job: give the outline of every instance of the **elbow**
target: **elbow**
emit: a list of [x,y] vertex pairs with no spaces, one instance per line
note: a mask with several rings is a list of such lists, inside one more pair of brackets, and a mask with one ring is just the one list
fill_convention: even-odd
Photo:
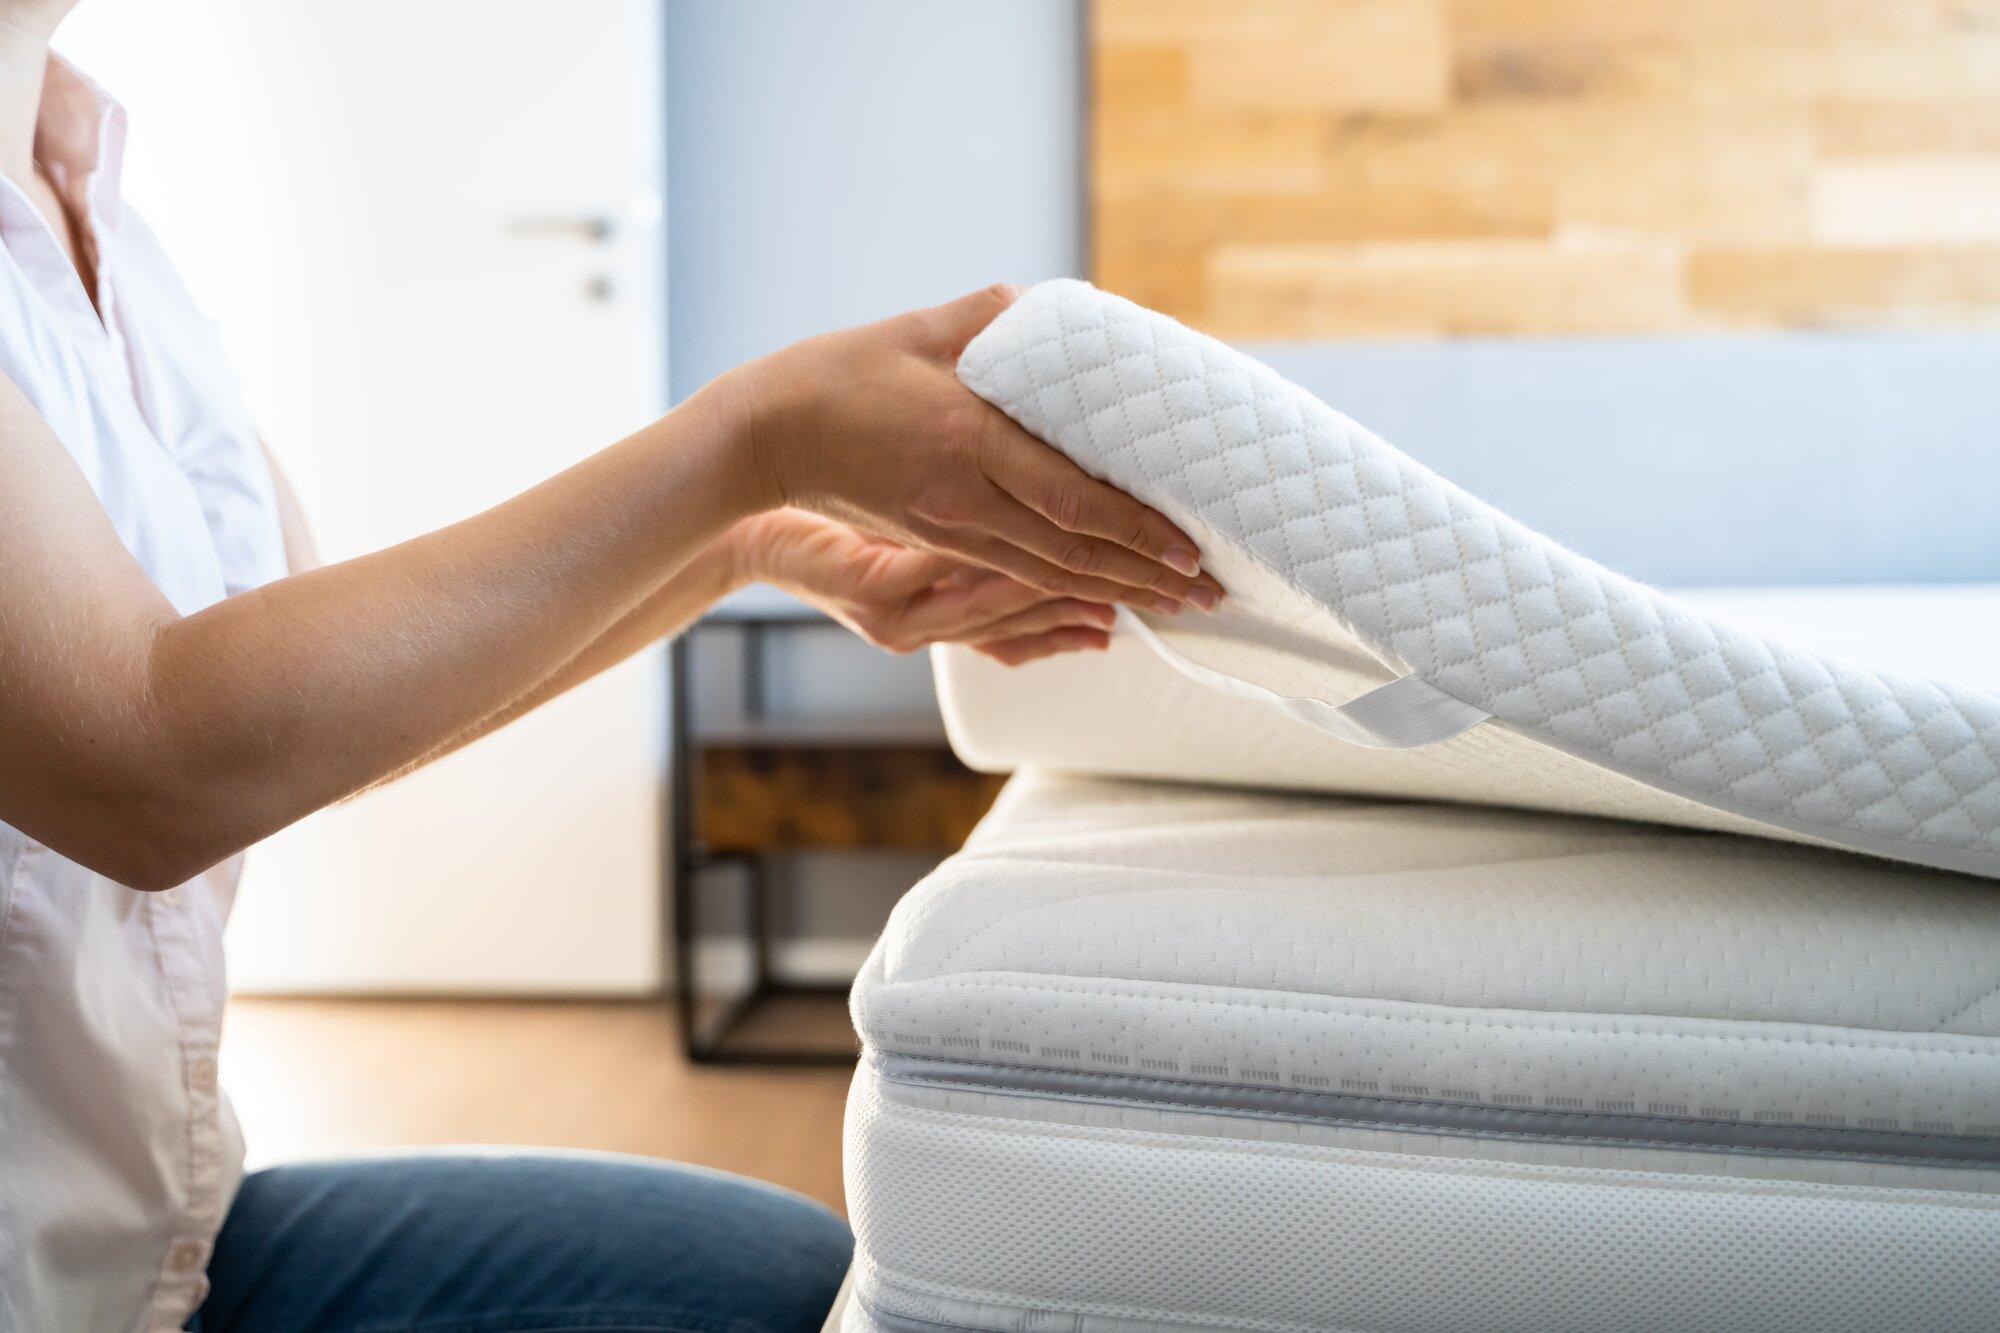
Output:
[[64,728],[8,778],[26,781],[0,782],[0,818],[57,855],[122,886],[149,893],[171,890],[226,860],[260,835],[259,825],[285,797],[285,783],[272,781],[270,769],[189,740],[200,728],[133,703],[109,723],[100,719],[62,720]]
[[170,820],[148,811],[129,810],[102,813],[81,838],[72,839],[69,847],[51,844],[55,850],[93,871],[128,888],[147,893],[166,891],[191,880],[238,850],[228,839],[212,835],[184,816]]
[[119,884],[143,893],[163,892],[187,882],[226,858],[228,852],[213,852],[190,844],[185,840],[120,836],[108,840],[88,857],[77,856],[80,863]]
[[0,808],[0,818],[59,855],[109,880],[141,892],[160,892],[181,885],[234,855],[279,822],[266,823],[284,784],[270,782],[265,774],[233,771],[204,759],[194,762],[160,747],[138,751],[105,745],[88,766],[54,767],[33,795],[40,799],[21,801],[15,809]]
[[104,870],[99,872],[122,885],[143,893],[162,892],[176,887],[192,879],[225,858],[190,854],[174,849],[156,849],[137,857],[125,858],[117,862],[116,871]]

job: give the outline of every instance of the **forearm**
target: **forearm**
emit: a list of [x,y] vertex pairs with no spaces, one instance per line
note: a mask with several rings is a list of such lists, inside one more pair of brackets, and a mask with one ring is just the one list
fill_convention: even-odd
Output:
[[685,609],[694,581],[675,578],[756,502],[725,424],[711,404],[697,398],[680,411],[509,502],[460,524],[369,556],[290,578],[157,627],[146,666],[152,761],[122,768],[148,774],[140,829],[173,830],[172,867],[147,877],[171,879],[185,865],[216,860],[318,808],[379,782],[598,671],[635,648],[652,609],[663,614]]
[[746,574],[733,541],[730,534],[707,546],[656,590],[547,678],[510,703],[402,769],[406,772],[464,747],[615,666],[662,639],[677,635],[716,603],[741,586]]

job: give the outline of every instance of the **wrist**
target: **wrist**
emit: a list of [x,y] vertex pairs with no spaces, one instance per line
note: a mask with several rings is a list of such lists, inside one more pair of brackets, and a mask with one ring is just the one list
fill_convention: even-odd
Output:
[[731,590],[754,583],[784,586],[786,580],[784,555],[787,545],[783,538],[782,510],[773,510],[741,519],[730,528],[720,543]]
[[797,490],[787,442],[800,415],[794,401],[801,396],[775,355],[739,366],[714,379],[689,401],[689,407],[700,401],[712,416],[730,454],[747,516],[763,515],[791,503]]

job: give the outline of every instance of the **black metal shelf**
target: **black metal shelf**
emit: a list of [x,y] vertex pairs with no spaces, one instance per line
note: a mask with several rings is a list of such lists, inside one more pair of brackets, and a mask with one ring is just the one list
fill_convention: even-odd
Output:
[[[765,640],[772,631],[839,627],[809,607],[770,589],[751,589],[728,600],[675,640],[670,648],[669,773],[665,810],[664,889],[673,992],[682,1047],[691,1061],[713,1064],[824,1065],[851,1064],[857,1051],[745,1041],[761,1017],[795,1000],[844,1005],[847,986],[795,981],[782,976],[774,956],[772,858],[794,851],[715,850],[702,845],[698,823],[699,752],[705,748],[799,749],[944,743],[941,723],[934,713],[830,718],[780,718],[769,715],[763,690]],[[729,867],[740,869],[750,980],[744,991],[718,1005],[706,1002],[698,965],[700,914],[706,872]],[[742,719],[723,726],[696,729],[693,714],[693,645],[698,635],[715,629],[742,635]]]

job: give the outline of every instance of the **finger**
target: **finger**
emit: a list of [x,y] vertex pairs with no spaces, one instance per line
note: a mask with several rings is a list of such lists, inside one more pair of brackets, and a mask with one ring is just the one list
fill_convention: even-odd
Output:
[[[881,589],[891,595],[920,598],[936,584],[962,576],[968,569],[964,562],[934,551],[906,548],[878,553]],[[972,570],[979,577],[992,577],[990,571]]]
[[1004,574],[988,570],[976,570],[970,575],[953,575],[912,598],[900,614],[903,630],[928,642],[960,637],[971,629],[1001,620],[1039,603],[1056,600],[1053,595]]
[[1196,543],[1167,518],[1122,491],[1093,478],[1062,454],[1035,438],[995,409],[982,464],[993,481],[1028,507],[1063,530],[1109,540],[1189,580],[1200,572]]
[[973,338],[1019,297],[1024,289],[1012,283],[997,283],[940,306],[921,312],[919,316],[933,354],[955,362]]
[[1047,593],[1093,601],[1123,603],[1169,615],[1181,613],[1185,604],[1173,597],[1071,570],[1008,541],[992,536],[967,534],[962,536],[947,532],[938,535],[936,544]]
[[1043,602],[985,624],[969,627],[955,637],[957,641],[978,645],[1028,637],[1063,628],[1111,629],[1116,614],[1110,605],[1066,598]]
[[1080,651],[1101,651],[1109,648],[1110,636],[1106,631],[1073,627],[1054,630],[1042,634],[978,645],[974,650],[1004,665],[1015,666],[1061,653]]
[[1212,579],[1191,579],[1114,542],[1065,529],[1008,495],[1008,505],[989,510],[986,526],[996,535],[1073,573],[1147,591],[1211,610],[1219,599],[1219,588]]
[[[1008,577],[983,566],[954,561],[957,567],[942,581],[955,586],[970,587],[989,579],[1004,579]],[[951,557],[940,557],[949,560]]]

